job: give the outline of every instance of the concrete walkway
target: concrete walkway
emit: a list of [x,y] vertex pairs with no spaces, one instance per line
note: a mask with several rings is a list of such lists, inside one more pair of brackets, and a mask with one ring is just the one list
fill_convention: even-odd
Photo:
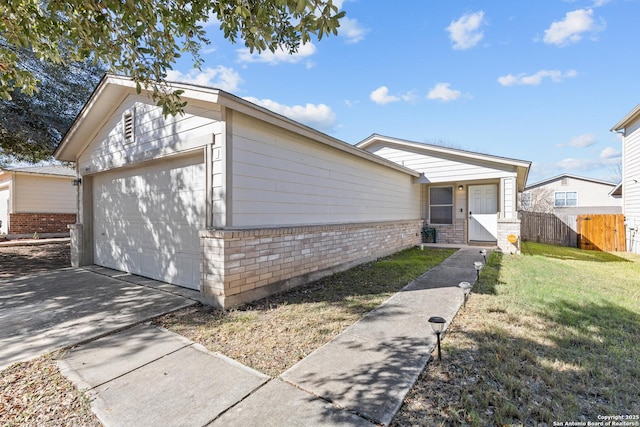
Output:
[[465,247],[419,278],[322,347],[276,378],[270,378],[166,330],[149,325],[142,325],[72,349],[59,363],[61,370],[81,388],[88,389],[93,400],[92,407],[105,426],[243,426],[370,426],[374,424],[388,425],[428,361],[435,344],[435,337],[427,319],[435,315],[445,317],[448,325],[463,304],[463,295],[457,284],[462,281],[475,282],[474,262],[483,260],[478,247]]

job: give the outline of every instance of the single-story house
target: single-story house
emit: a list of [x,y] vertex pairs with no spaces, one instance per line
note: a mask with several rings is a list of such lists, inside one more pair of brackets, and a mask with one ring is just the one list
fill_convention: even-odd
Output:
[[612,127],[611,131],[620,133],[622,136],[622,178],[621,185],[614,192],[621,192],[622,196],[622,210],[625,217],[627,245],[627,251],[631,252],[640,253],[640,103]]
[[77,200],[77,190],[72,184],[76,176],[75,169],[60,165],[0,168],[0,234],[7,234],[18,235],[40,233],[69,233],[67,225],[76,222]]
[[[508,241],[508,234],[520,235],[516,209],[517,193],[523,189],[529,167],[527,162],[414,143],[374,135],[355,147],[221,90],[186,84],[173,84],[187,103],[185,114],[165,117],[145,93],[137,94],[135,84],[126,77],[105,75],[54,153],[58,160],[75,162],[81,182],[78,222],[71,227],[73,265],[100,265],[199,290],[203,299],[215,306],[228,307],[262,297],[420,243],[424,220],[440,230],[438,241],[464,244],[473,241],[500,246],[504,251],[515,252],[516,247]],[[404,152],[407,160],[399,161],[396,155]]]
[[521,195],[521,209],[531,211],[553,213],[557,215],[604,214],[622,214],[622,200],[613,194],[616,184],[611,182],[568,174],[562,174],[526,186]]
[[508,235],[519,236],[520,232],[516,209],[518,192],[523,190],[530,166],[530,162],[415,142],[374,134],[355,146],[418,172],[419,172],[421,218],[427,221],[431,227],[435,228],[438,241],[462,244],[478,242],[496,244],[507,252],[513,252],[513,245],[508,242]]

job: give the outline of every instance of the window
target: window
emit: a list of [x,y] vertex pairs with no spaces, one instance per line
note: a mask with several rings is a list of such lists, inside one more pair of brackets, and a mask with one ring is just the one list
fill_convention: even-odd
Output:
[[429,195],[430,223],[434,224],[453,224],[453,187],[449,186],[447,187],[431,187]]
[[555,192],[555,198],[554,207],[566,207],[577,206],[577,192]]
[[521,207],[522,209],[526,209],[531,207],[531,193],[521,193]]
[[133,143],[135,140],[135,109],[132,108],[123,114],[123,132],[124,140],[125,144]]

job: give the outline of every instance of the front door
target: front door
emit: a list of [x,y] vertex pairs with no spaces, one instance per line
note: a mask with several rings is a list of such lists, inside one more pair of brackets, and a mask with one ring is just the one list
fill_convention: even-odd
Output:
[[497,241],[497,209],[498,205],[497,196],[497,184],[490,184],[488,185],[475,185],[469,186],[469,241],[493,242]]

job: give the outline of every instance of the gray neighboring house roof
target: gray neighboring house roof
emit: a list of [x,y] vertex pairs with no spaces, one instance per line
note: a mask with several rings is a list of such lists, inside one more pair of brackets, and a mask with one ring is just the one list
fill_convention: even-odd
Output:
[[615,187],[617,183],[601,180],[569,174],[561,174],[532,184],[525,187],[525,191],[527,191],[547,184],[561,179],[568,178],[601,184],[610,186]]
[[76,177],[76,171],[72,168],[62,165],[46,165],[42,166],[16,167],[3,168],[1,169],[7,172],[11,172],[25,174],[30,174],[51,176],[55,176]]

